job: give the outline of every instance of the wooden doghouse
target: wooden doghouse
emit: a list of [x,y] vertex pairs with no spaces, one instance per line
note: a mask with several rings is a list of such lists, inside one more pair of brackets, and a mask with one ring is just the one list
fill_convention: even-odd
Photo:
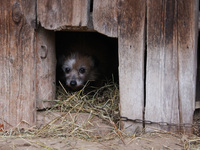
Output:
[[[105,35],[118,38],[119,74],[120,98],[120,110],[121,116],[126,117],[133,120],[138,119],[159,122],[159,124],[145,124],[145,128],[151,127],[155,127],[168,130],[179,130],[178,126],[159,126],[164,122],[176,124],[189,123],[193,123],[193,115],[195,107],[197,60],[197,50],[198,20],[199,4],[198,0],[109,0],[14,0],[1,0],[0,11],[0,108],[0,123],[6,129],[14,127],[30,127],[36,124],[36,110],[48,107],[51,103],[43,103],[42,100],[55,98],[55,71],[56,67],[55,44],[55,31],[69,30],[96,31]],[[142,122],[138,123],[131,121],[123,121],[123,128],[128,131],[132,132],[137,128],[141,129],[143,126]]]

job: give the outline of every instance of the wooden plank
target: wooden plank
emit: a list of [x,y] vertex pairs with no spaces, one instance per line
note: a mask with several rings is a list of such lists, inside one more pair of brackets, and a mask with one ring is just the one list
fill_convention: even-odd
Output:
[[117,0],[111,0],[113,1],[107,0],[94,0],[93,9],[93,22],[94,30],[95,30],[110,37],[117,37],[118,28],[117,30],[118,25],[117,16]]
[[37,9],[38,23],[40,23],[42,27],[46,28],[44,29],[55,30],[61,30],[68,29],[68,26],[73,26],[78,28],[85,27],[87,26],[89,15],[89,11],[90,5],[89,0],[42,0],[37,0]]
[[[152,1],[148,0],[147,3],[147,61],[146,84],[146,98],[145,119],[148,120],[158,122],[165,122],[178,124],[179,123],[192,123],[193,117],[195,97],[196,65],[196,49],[195,45],[196,43],[195,39],[196,37],[195,28],[198,29],[194,25],[195,11],[195,1],[174,1],[176,0],[162,1],[158,0]],[[155,127],[161,129],[173,131],[177,131],[179,129],[175,127],[154,125],[150,127]],[[150,126],[144,126],[147,128]]]
[[[174,0],[170,1],[162,1],[158,0],[152,1],[148,0],[147,3],[147,61],[146,84],[146,98],[145,119],[148,120],[158,122],[179,123],[179,119],[178,84],[178,67],[177,60],[178,62],[177,39],[177,26],[176,19],[177,21],[176,10],[177,12],[176,3]],[[154,127],[168,130],[168,127],[161,127],[154,124]],[[148,126],[145,127],[148,128]]]
[[[196,85],[196,81],[197,59],[197,49],[198,37],[197,39],[198,31],[198,10],[199,12],[198,5],[198,0],[189,0],[187,1],[178,1],[177,6],[178,6],[177,11],[178,9],[178,24],[177,28],[178,32],[178,43],[177,47],[179,52],[178,54],[179,62],[178,60],[179,74],[179,99],[180,107],[179,105],[180,111],[180,123],[192,123],[193,121],[193,116],[195,108],[195,103]],[[188,128],[185,132],[190,132]]]
[[[119,24],[118,28],[119,54],[119,75],[120,97],[120,108],[121,116],[130,118],[131,119],[143,119],[144,99],[144,58],[145,40],[144,36],[145,30],[145,1],[141,0],[120,0],[118,4],[119,13],[118,14],[118,22]],[[124,126],[122,127],[128,132],[133,132],[137,129],[142,130],[142,124],[135,124],[131,122],[123,122]]]
[[1,45],[0,54],[0,93],[0,124],[4,125],[5,130],[15,127],[29,127],[34,125],[36,121],[35,98],[35,56],[34,49],[35,51],[34,38],[34,28],[33,28],[35,20],[35,1],[26,1],[21,0],[17,1],[11,0],[1,1],[0,10],[0,47]]
[[56,78],[55,80],[56,72],[56,56],[55,51],[56,53],[55,46],[55,34],[53,31],[45,30],[45,29],[41,27],[37,30],[36,39],[36,44],[37,42],[36,49],[36,66],[37,70],[36,79],[36,100],[37,98],[36,108],[39,110],[50,108],[54,103],[51,101],[55,99],[56,89]]

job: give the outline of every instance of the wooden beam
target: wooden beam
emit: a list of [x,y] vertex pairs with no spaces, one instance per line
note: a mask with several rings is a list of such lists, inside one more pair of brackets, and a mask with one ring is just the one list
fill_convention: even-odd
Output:
[[4,125],[5,130],[16,127],[22,127],[26,128],[35,125],[36,119],[36,113],[35,104],[36,100],[35,95],[35,76],[36,72],[35,59],[35,42],[34,44],[35,34],[34,30],[35,24],[35,1],[26,1],[21,0],[17,1],[11,0],[7,0],[5,1],[1,1],[0,10],[0,48],[0,100],[0,124]]
[[[118,19],[119,27],[118,25],[119,53],[119,75],[120,97],[120,108],[121,116],[130,118],[131,119],[143,119],[144,99],[144,60],[145,38],[144,36],[145,32],[145,1],[141,0],[119,0],[118,5],[119,12],[118,13]],[[142,124],[135,124],[131,122],[123,122],[124,126],[122,127],[128,132],[133,133],[137,129],[142,130]]]
[[36,33],[36,67],[37,71],[36,78],[36,97],[37,101],[36,106],[37,110],[45,109],[47,108],[51,108],[54,103],[51,101],[55,99],[56,89],[56,59],[55,40],[55,32],[53,31],[45,30],[44,28],[40,27],[39,28]]
[[[193,116],[195,108],[195,104],[196,84],[197,60],[197,55],[198,33],[198,11],[199,13],[198,4],[198,0],[190,0],[186,1],[177,1],[177,5],[178,17],[177,26],[178,36],[177,40],[178,40],[177,46],[178,52],[178,56],[179,60],[178,62],[179,74],[178,79],[179,77],[179,103],[180,119],[180,123],[192,123],[193,121]],[[186,132],[190,132],[189,129],[182,129]]]
[[[179,108],[178,85],[178,66],[177,61],[178,61],[177,38],[177,17],[176,12],[177,10],[175,1],[163,1],[157,0],[153,1],[149,0],[147,2],[147,61],[146,84],[146,98],[145,119],[151,121],[158,122],[179,123]],[[168,126],[166,127],[161,127],[153,124],[153,127],[170,130]],[[146,126],[147,131],[149,126]]]
[[[147,0],[147,58],[146,91],[146,104],[145,119],[157,122],[180,123],[192,123],[195,103],[196,68],[197,64],[196,56],[197,46],[197,31],[198,27],[197,22],[197,1],[190,0],[188,1],[178,1],[174,0],[168,1],[153,0],[155,1]],[[167,126],[163,127],[154,125],[156,128],[173,131],[178,129],[174,127]],[[188,130],[188,132],[192,132]]]

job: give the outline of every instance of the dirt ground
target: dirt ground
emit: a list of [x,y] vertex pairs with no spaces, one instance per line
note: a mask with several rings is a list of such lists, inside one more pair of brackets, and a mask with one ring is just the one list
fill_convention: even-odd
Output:
[[57,138],[9,138],[1,137],[0,140],[0,150],[35,150],[40,149],[61,150],[103,150],[101,149],[108,150],[169,150],[174,149],[178,150],[187,149],[191,149],[200,150],[200,143],[198,139],[194,140],[188,140],[190,139],[186,136],[182,136],[176,137],[177,136],[171,134],[155,133],[148,133],[138,137],[129,138],[121,140],[117,138],[115,140],[111,140],[102,142],[90,142],[74,138],[61,138],[63,137]]
[[[42,149],[55,150],[183,150],[187,149],[196,150],[200,150],[200,136],[196,136],[194,135],[190,136],[172,133],[165,131],[154,132],[148,133],[141,133],[138,135],[133,134],[132,136],[121,136],[121,139],[118,134],[109,140],[106,140],[106,135],[108,135],[112,130],[111,126],[107,125],[103,120],[97,117],[89,118],[90,115],[85,113],[74,114],[70,114],[70,118],[65,117],[68,123],[73,121],[73,123],[66,127],[69,129],[71,125],[77,124],[76,128],[85,129],[85,130],[89,129],[95,133],[92,134],[100,136],[105,138],[100,142],[94,142],[90,141],[82,140],[76,137],[75,129],[73,127],[73,133],[71,137],[65,136],[65,132],[68,130],[63,130],[61,136],[57,136],[59,132],[53,132],[61,126],[56,127],[58,128],[53,128],[53,126],[59,125],[64,126],[66,124],[60,124],[59,119],[57,122],[53,121],[53,124],[47,122],[52,122],[52,118],[62,116],[62,114],[53,112],[45,113],[46,112],[41,112],[37,114],[37,123],[39,127],[47,123],[52,126],[52,127],[47,130],[41,130],[42,134],[38,135],[37,137],[29,135],[22,137],[23,133],[16,136],[12,136],[0,134],[0,150],[38,150]],[[55,133],[56,137],[52,136],[48,136]],[[87,124],[89,119],[90,124]],[[198,127],[198,134],[200,130]],[[199,112],[198,117],[199,119]]]
[[[0,134],[0,150],[38,150],[42,149],[55,150],[112,150],[186,150],[184,149],[200,150],[200,137],[195,135],[190,136],[172,133],[164,131],[155,132],[147,133],[141,133],[138,135],[133,134],[132,136],[128,136],[119,138],[117,134],[113,138],[109,140],[105,140],[106,138],[100,142],[94,142],[90,141],[82,140],[76,137],[76,133],[77,134],[73,128],[74,135],[73,133],[71,137],[65,136],[64,132],[68,130],[63,130],[62,133],[63,133],[61,137],[57,136],[58,137],[46,137],[50,134],[54,134],[53,130],[57,128],[49,128],[48,130],[44,130],[42,134],[37,137],[31,136],[27,136],[22,137],[23,133],[16,136],[18,137],[6,135]],[[81,113],[79,114],[71,114],[71,120],[67,116],[66,119],[70,122],[73,120],[78,126],[76,127],[86,127],[83,129],[89,129],[94,132],[94,134],[102,137],[106,137],[106,135],[110,133],[111,127],[107,125],[104,121],[96,117],[90,118],[90,125],[87,125],[88,120],[89,116],[88,114]],[[42,113],[38,113],[37,118],[37,122],[38,126],[42,126],[44,123],[51,122],[52,118],[63,114],[51,112],[45,115],[43,111]],[[54,122],[51,126],[59,125],[59,120],[58,122]],[[55,135],[58,135],[59,132],[55,132]],[[43,138],[39,137],[44,134]],[[62,126],[65,124],[60,124]],[[69,125],[74,125],[73,123]],[[66,127],[69,128],[70,126]]]

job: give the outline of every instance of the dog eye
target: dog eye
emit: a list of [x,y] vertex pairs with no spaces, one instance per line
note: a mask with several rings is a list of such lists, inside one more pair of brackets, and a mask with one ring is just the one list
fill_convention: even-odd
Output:
[[66,68],[65,69],[65,73],[69,73],[70,72],[70,68],[68,67]]
[[80,68],[79,71],[81,74],[85,73],[85,68]]

